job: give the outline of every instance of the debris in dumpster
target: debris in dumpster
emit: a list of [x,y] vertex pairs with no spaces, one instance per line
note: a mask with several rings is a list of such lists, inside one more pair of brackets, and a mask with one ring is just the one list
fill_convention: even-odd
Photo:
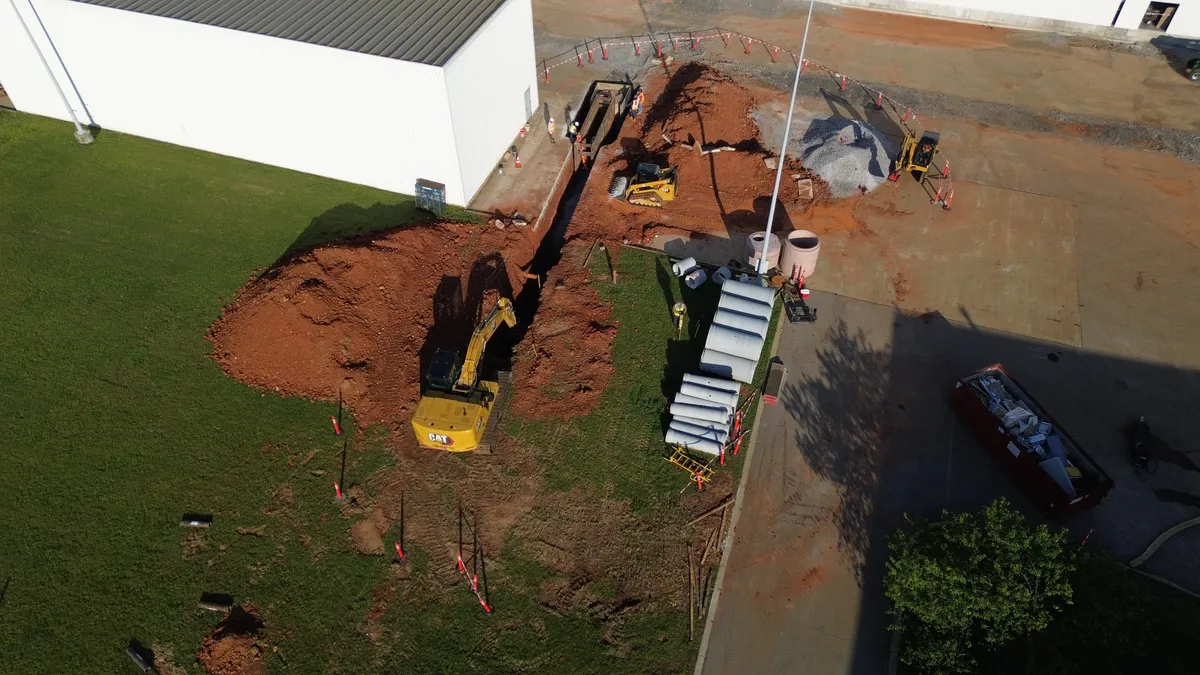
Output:
[[1043,470],[1049,474],[1072,499],[1076,496],[1072,481],[1082,477],[1082,473],[1068,459],[1060,437],[1054,434],[1053,426],[1048,422],[1041,420],[1007,389],[1001,381],[992,375],[983,375],[967,384],[993,414],[999,418],[1004,428],[1016,438],[1016,444],[1010,443],[1008,448],[1015,456],[1022,451],[1036,455]]

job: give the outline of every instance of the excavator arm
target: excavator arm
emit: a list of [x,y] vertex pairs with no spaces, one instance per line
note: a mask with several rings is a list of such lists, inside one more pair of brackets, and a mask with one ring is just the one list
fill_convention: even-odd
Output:
[[454,389],[461,392],[469,392],[474,388],[478,379],[478,369],[488,342],[502,322],[511,328],[515,326],[517,320],[511,300],[502,297],[483,321],[476,327],[466,351],[460,373]]

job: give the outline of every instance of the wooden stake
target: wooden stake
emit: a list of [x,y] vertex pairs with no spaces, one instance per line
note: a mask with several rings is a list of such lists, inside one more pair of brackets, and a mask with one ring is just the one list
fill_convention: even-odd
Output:
[[705,618],[707,611],[707,603],[706,599],[708,596],[714,572],[714,568],[710,567],[707,572],[705,578],[701,593],[701,601],[700,612],[701,618]]
[[699,566],[702,570],[706,562],[714,539],[717,534],[717,530],[715,528],[709,535],[706,541],[704,549],[700,561]]
[[696,587],[692,551],[689,543],[688,548],[688,563],[689,567],[688,571],[689,591],[689,641],[693,640],[694,631],[696,600]]
[[593,243],[586,256],[582,266],[586,268],[591,257],[596,247],[596,246],[600,241],[598,237]]
[[725,508],[734,500],[734,495],[732,494],[722,499],[717,505],[698,516],[686,524],[685,527],[688,527],[697,523],[707,517]]

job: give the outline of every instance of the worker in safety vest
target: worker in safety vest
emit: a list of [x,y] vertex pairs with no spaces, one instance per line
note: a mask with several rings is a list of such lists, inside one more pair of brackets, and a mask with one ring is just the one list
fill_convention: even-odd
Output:
[[588,159],[585,150],[582,136],[576,135],[576,147],[579,154],[581,167],[585,167],[586,169]]
[[554,141],[555,127],[555,122],[552,117],[548,119],[547,127],[548,133],[552,142]]
[[640,113],[644,105],[644,94],[640,88],[635,95],[631,107],[631,114],[634,118]]

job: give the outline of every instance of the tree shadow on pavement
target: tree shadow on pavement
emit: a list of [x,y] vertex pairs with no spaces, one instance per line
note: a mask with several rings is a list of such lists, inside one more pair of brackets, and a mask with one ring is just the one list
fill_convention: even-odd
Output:
[[861,584],[870,543],[871,521],[878,477],[888,430],[887,402],[891,352],[873,348],[862,331],[853,332],[839,319],[828,334],[829,347],[818,351],[819,372],[812,375],[805,374],[787,385],[784,400],[787,413],[801,423],[793,441],[814,473],[838,485],[837,505],[831,515],[839,534],[839,552],[854,567],[856,579]]

